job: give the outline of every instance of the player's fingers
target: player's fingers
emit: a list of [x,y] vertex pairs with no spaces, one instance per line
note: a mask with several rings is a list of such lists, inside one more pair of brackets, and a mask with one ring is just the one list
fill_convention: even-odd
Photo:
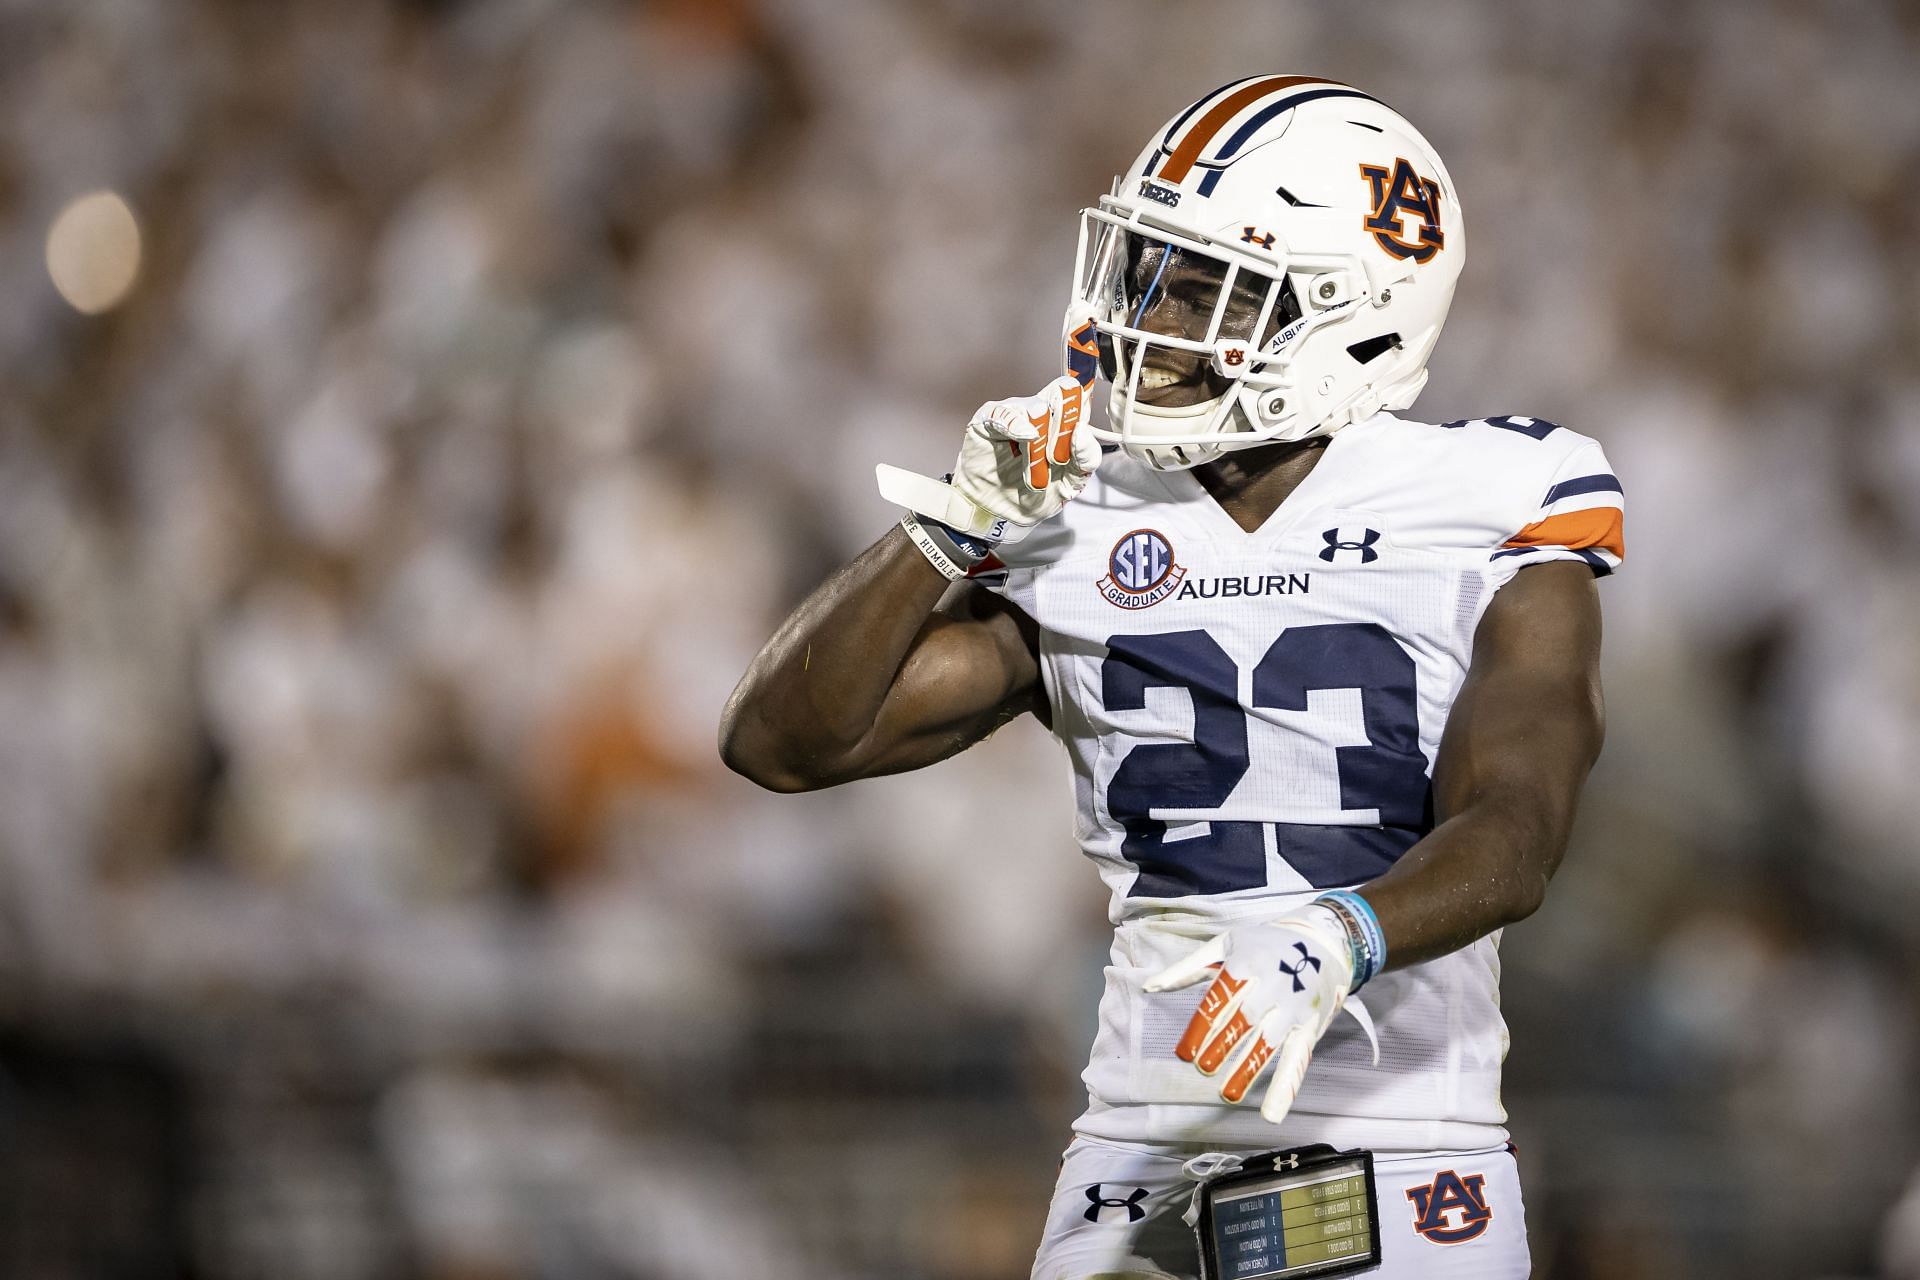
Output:
[[1254,1035],[1242,1039],[1241,1051],[1230,1056],[1222,1069],[1225,1073],[1221,1089],[1223,1100],[1236,1103],[1242,1100],[1277,1052],[1293,1022],[1283,1007],[1276,1007],[1254,1022]]
[[1225,1020],[1216,1036],[1203,1049],[1195,1064],[1203,1074],[1211,1075],[1217,1072],[1235,1048],[1253,1034],[1254,1026],[1244,1009],[1236,1008]]
[[1051,469],[1048,459],[1048,444],[1044,434],[1041,438],[1028,442],[1026,456],[1026,470],[1023,477],[1026,488],[1037,493],[1045,490],[1051,478]]
[[1176,1056],[1184,1061],[1195,1062],[1200,1058],[1203,1047],[1225,1021],[1237,1011],[1249,980],[1238,978],[1223,968],[1211,987],[1204,993],[1175,1049]]
[[1029,397],[1023,402],[1023,410],[1027,423],[1034,433],[1028,446],[1025,486],[1031,492],[1043,492],[1054,477],[1051,462],[1061,415],[1060,397],[1054,387],[1050,386],[1037,394]]
[[1196,948],[1185,956],[1145,980],[1142,988],[1150,994],[1186,987],[1208,976],[1213,968],[1223,962],[1226,956],[1226,939],[1223,933]]
[[1286,1035],[1274,1056],[1273,1075],[1262,1103],[1261,1114],[1269,1123],[1278,1125],[1287,1115],[1302,1084],[1314,1044],[1314,1037],[1306,1026],[1294,1025]]
[[1075,458],[1074,448],[1076,428],[1080,425],[1085,401],[1085,391],[1071,376],[1063,376],[1055,383],[1054,394],[1050,397],[1058,407],[1053,416],[1053,435],[1050,461],[1057,466],[1064,467],[1073,463]]
[[1267,1024],[1263,1023],[1261,1034],[1255,1036],[1246,1053],[1229,1073],[1220,1090],[1222,1098],[1229,1103],[1238,1103],[1244,1098],[1249,1088],[1276,1053],[1275,1042],[1270,1037]]
[[969,427],[990,440],[1025,442],[1043,438],[1044,432],[1035,428],[1019,401],[994,401],[982,405],[970,419]]
[[1203,996],[1175,1048],[1175,1054],[1181,1061],[1194,1062],[1217,1025],[1237,1008],[1241,990],[1247,984],[1223,971]]

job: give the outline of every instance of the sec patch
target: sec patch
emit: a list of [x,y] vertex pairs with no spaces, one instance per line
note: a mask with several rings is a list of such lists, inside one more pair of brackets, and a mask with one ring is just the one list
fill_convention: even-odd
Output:
[[1186,574],[1186,569],[1176,563],[1170,541],[1157,530],[1143,528],[1126,533],[1116,543],[1109,554],[1109,573],[1097,583],[1101,595],[1111,603],[1124,609],[1139,609],[1153,605],[1173,594]]

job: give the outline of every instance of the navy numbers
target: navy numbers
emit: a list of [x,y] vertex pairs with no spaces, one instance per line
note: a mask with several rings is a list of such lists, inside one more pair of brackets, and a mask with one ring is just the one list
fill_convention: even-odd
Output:
[[1195,630],[1151,635],[1111,636],[1102,669],[1103,703],[1110,710],[1143,710],[1148,687],[1186,688],[1191,694],[1194,716],[1193,744],[1153,743],[1135,746],[1115,770],[1107,794],[1109,813],[1126,829],[1121,853],[1141,870],[1131,896],[1166,897],[1224,891],[1213,886],[1249,887],[1265,883],[1264,843],[1259,823],[1211,821],[1209,833],[1166,844],[1167,822],[1149,816],[1151,809],[1214,809],[1222,805],[1249,768],[1246,721],[1237,697],[1237,664],[1206,631]]
[[1426,818],[1429,786],[1425,759],[1419,747],[1414,659],[1382,626],[1369,622],[1292,627],[1281,633],[1254,670],[1252,693],[1255,707],[1305,711],[1310,690],[1360,689],[1367,745],[1336,748],[1342,809],[1377,808],[1382,826],[1420,826]]
[[1292,627],[1282,632],[1255,666],[1251,680],[1254,707],[1305,711],[1311,691],[1359,690],[1367,744],[1335,748],[1342,809],[1377,809],[1379,826],[1271,824],[1247,821],[1209,821],[1205,833],[1168,841],[1168,822],[1152,816],[1153,811],[1218,809],[1250,770],[1246,716],[1238,698],[1239,667],[1212,636],[1201,630],[1110,637],[1102,674],[1102,700],[1109,711],[1143,710],[1148,688],[1185,688],[1193,701],[1193,743],[1143,743],[1130,749],[1113,774],[1107,793],[1108,811],[1125,830],[1121,853],[1140,869],[1130,897],[1169,897],[1263,888],[1267,884],[1263,828],[1271,825],[1279,855],[1316,888],[1358,883],[1386,869],[1431,826],[1431,791],[1419,742],[1415,661],[1385,628],[1369,622]]

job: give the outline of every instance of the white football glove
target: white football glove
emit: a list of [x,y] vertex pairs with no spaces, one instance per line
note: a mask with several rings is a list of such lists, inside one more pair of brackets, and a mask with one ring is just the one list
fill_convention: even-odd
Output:
[[1089,408],[1094,362],[1084,357],[1092,342],[1090,328],[1069,335],[1068,360],[1073,373],[1063,374],[1035,395],[987,402],[970,419],[950,480],[937,480],[887,464],[875,467],[880,491],[884,498],[971,536],[994,542],[1015,541],[1082,492],[1103,455],[1091,433],[1079,430]]
[[1174,1052],[1208,1078],[1222,1073],[1219,1094],[1226,1102],[1238,1104],[1271,1061],[1274,1073],[1261,1106],[1261,1116],[1274,1125],[1282,1122],[1298,1093],[1314,1047],[1343,1005],[1359,1021],[1372,1041],[1377,1064],[1378,1046],[1371,1020],[1357,1000],[1347,1000],[1353,977],[1353,950],[1338,915],[1315,902],[1278,920],[1236,924],[1145,982],[1146,992],[1160,992],[1190,986],[1218,970],[1218,976],[1203,996]]

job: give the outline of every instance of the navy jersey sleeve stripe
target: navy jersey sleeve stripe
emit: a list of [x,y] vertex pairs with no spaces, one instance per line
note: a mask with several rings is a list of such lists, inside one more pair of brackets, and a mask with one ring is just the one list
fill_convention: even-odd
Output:
[[1546,506],[1567,497],[1600,492],[1610,492],[1623,493],[1622,486],[1613,474],[1595,474],[1563,481],[1552,486],[1547,493],[1541,505]]

